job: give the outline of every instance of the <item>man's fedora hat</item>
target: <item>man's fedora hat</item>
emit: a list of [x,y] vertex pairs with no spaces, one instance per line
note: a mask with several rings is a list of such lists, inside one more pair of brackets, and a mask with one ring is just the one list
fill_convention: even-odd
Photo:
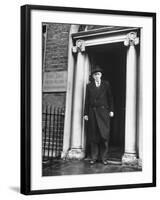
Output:
[[96,67],[91,71],[91,75],[92,75],[97,72],[99,72],[103,73],[103,71],[101,67],[97,65],[98,66],[94,66]]

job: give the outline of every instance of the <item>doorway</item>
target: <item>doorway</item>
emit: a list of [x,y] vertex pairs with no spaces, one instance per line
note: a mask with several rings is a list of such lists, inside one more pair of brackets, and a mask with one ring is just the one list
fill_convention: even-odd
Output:
[[87,51],[91,62],[91,68],[93,69],[96,65],[100,65],[103,70],[103,74],[102,78],[109,81],[111,87],[114,103],[114,118],[111,118],[111,130],[110,134],[109,151],[109,159],[121,159],[122,156],[124,152],[125,127],[125,103],[126,81],[126,48],[122,42],[120,43],[115,43],[103,45],[89,47]]

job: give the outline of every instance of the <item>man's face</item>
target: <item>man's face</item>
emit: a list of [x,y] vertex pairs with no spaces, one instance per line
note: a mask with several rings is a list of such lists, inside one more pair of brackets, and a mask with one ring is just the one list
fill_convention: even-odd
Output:
[[93,77],[95,81],[100,81],[102,74],[101,72],[97,72],[93,74]]

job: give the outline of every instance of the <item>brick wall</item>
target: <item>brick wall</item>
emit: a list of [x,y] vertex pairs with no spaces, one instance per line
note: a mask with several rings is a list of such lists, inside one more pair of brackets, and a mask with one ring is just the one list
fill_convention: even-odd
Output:
[[48,71],[61,70],[67,70],[68,52],[68,45],[69,33],[70,25],[68,24],[48,24],[47,31],[46,51],[45,69]]
[[[69,36],[70,24],[47,23],[46,23],[44,24],[47,25],[46,45],[44,64],[44,71],[58,71],[67,70],[68,58],[68,46]],[[66,94],[65,92],[57,92],[55,93],[43,93],[42,98],[43,98],[42,102],[44,103],[42,104],[51,104],[55,106],[65,106],[65,102]]]

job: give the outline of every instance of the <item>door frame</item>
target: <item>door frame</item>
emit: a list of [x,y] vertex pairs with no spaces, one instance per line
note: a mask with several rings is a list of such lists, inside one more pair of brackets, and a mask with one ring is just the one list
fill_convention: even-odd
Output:
[[[79,43],[83,43],[83,49],[84,53],[87,48],[87,47],[113,43],[122,42],[126,45],[128,41],[128,35],[131,33],[135,33],[139,35],[140,35],[141,28],[129,28],[123,27],[118,30],[108,30],[108,28],[102,28],[93,30],[78,32],[78,24],[77,26],[74,30],[74,31],[70,32],[70,40],[68,50],[68,77],[67,90],[66,101],[65,122],[64,130],[63,147],[62,158],[66,157],[71,147],[71,139],[73,134],[71,128],[73,108],[72,106],[73,102],[73,99],[72,99],[74,91],[73,90],[74,80],[74,73],[76,62],[76,58],[77,48],[79,48],[77,44]],[[137,129],[137,133],[138,137],[136,143],[141,144],[138,141],[140,137],[141,127],[139,120],[138,115],[136,116],[139,126]],[[137,90],[137,94],[139,94],[142,90],[142,86],[140,85],[136,88]],[[139,99],[137,102],[139,110],[141,105],[139,103]],[[137,84],[138,84],[142,81],[137,80]],[[138,150],[141,149],[138,145]],[[138,55],[138,58],[140,58],[140,55]],[[137,154],[139,155],[139,153],[137,150]],[[84,144],[81,145],[84,146]]]

